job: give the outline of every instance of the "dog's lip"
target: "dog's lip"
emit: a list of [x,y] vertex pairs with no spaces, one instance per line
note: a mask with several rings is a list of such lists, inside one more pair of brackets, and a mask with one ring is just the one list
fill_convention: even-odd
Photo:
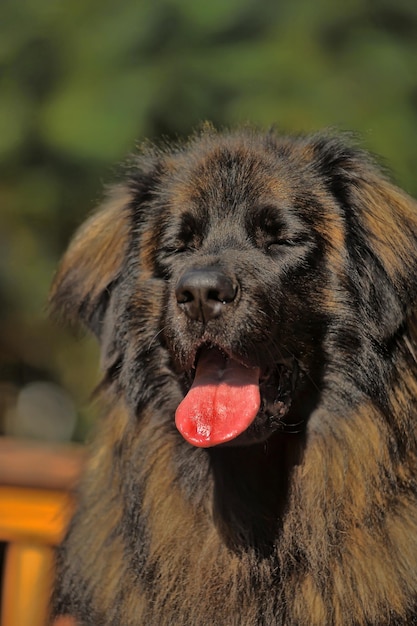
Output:
[[195,371],[198,360],[202,352],[207,350],[208,351],[213,350],[219,352],[223,356],[226,361],[230,359],[248,368],[258,367],[258,365],[250,362],[248,358],[246,358],[241,355],[234,353],[223,346],[222,345],[210,342],[204,342],[197,347],[194,353],[193,363],[191,369]]
[[272,364],[265,365],[256,361],[246,356],[233,351],[220,343],[209,341],[204,341],[195,346],[191,353],[183,372],[189,375],[192,381],[194,377],[198,360],[202,352],[206,350],[217,350],[226,360],[230,359],[249,369],[255,368],[259,368],[260,372],[259,381],[260,386],[268,383],[269,379],[274,375],[278,368],[284,368],[290,371],[294,371],[294,359],[290,358],[279,358]]

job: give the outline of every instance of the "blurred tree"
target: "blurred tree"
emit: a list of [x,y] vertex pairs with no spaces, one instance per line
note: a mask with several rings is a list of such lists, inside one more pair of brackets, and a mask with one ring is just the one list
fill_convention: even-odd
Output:
[[[417,183],[414,171],[417,158],[417,4],[409,0],[354,0],[345,4],[330,0],[279,2],[272,0],[213,0],[209,3],[197,3],[193,0],[127,0],[118,3],[111,0],[73,0],[70,4],[48,0],[2,0],[0,10],[0,427],[1,414],[25,385],[35,380],[55,380],[74,395],[77,406],[85,407],[96,375],[93,342],[76,343],[47,321],[44,307],[53,270],[71,232],[98,200],[102,183],[112,179],[111,167],[133,148],[135,139],[188,134],[201,120],[208,119],[220,126],[250,121],[263,127],[275,124],[284,130],[308,130],[331,125],[363,132],[364,142],[392,165],[399,183],[416,195]],[[89,412],[82,408],[76,437],[82,437],[87,427]]]

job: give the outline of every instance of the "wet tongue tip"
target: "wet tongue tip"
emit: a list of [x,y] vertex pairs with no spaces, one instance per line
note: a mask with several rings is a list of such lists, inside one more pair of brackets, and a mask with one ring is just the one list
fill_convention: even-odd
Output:
[[176,426],[185,439],[192,444],[199,447],[209,447],[230,441],[245,431],[255,419],[260,407],[259,378],[259,369],[246,367],[232,359],[228,359],[217,350],[206,350],[201,355],[197,365],[196,374],[193,384],[188,393],[178,407],[175,418]]

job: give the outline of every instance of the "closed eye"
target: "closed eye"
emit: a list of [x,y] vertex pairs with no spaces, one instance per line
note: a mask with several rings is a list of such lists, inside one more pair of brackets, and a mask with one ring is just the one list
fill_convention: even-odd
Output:
[[170,246],[169,245],[161,248],[161,252],[168,257],[182,254],[193,251],[197,249],[197,247],[190,243],[184,243],[183,242]]
[[305,237],[297,236],[296,237],[286,238],[278,238],[267,242],[265,247],[267,252],[275,253],[280,251],[284,248],[292,248],[300,246],[300,247],[309,242]]

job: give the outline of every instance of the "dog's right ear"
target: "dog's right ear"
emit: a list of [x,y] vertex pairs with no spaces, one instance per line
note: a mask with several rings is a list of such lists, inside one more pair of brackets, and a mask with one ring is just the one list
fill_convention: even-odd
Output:
[[99,337],[103,318],[108,304],[112,287],[122,272],[126,258],[131,230],[131,217],[133,194],[127,187],[120,186],[113,189],[104,203],[82,226],[70,244],[54,277],[49,300],[51,311],[63,316],[71,325],[81,321]]

